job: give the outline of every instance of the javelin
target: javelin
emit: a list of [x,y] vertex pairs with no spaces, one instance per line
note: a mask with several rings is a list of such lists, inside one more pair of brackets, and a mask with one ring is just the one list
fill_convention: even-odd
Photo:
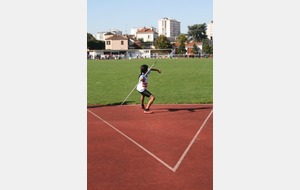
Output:
[[[137,86],[141,81],[139,81],[131,91],[125,99],[121,104],[120,106],[122,106],[124,102],[125,102],[132,93]],[[152,65],[150,68],[150,70],[149,68],[145,75],[149,74],[148,73],[157,61],[157,59]]]

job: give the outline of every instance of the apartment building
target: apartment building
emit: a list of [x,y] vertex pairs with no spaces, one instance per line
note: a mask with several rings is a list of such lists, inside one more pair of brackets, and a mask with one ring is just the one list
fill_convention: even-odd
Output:
[[207,29],[206,34],[209,40],[213,40],[213,21],[211,21],[211,22],[207,24]]
[[159,35],[163,35],[167,37],[178,37],[180,34],[181,33],[180,28],[180,22],[174,19],[170,18],[163,18],[158,21],[158,33]]

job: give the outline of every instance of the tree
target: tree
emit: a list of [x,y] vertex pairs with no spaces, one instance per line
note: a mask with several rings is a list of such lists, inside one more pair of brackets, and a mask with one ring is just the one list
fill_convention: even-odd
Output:
[[198,54],[198,50],[199,50],[198,46],[194,43],[192,50],[192,51],[194,54]]
[[196,42],[201,42],[205,39],[207,39],[206,30],[207,30],[207,26],[204,22],[203,24],[197,24],[190,26],[188,26],[188,36],[194,40]]
[[105,49],[105,42],[97,40],[98,39],[95,39],[93,35],[89,33],[87,33],[87,49]]
[[187,43],[187,38],[185,34],[180,34],[177,38],[177,42],[181,44],[183,43],[183,45],[186,41]]
[[185,34],[181,34],[177,37],[176,41],[179,43],[179,46],[177,50],[177,54],[184,54],[186,53],[185,44],[187,42],[187,38]]
[[90,41],[96,40],[92,34],[88,33],[87,34],[87,39],[88,43]]
[[188,51],[185,49],[185,44],[181,43],[178,48],[177,53],[180,54],[184,54]]
[[142,43],[144,43],[144,38],[138,38],[138,42],[139,41]]
[[172,48],[172,46],[170,42],[167,38],[166,36],[162,35],[161,35],[155,40],[154,44],[156,49],[165,49]]
[[203,49],[202,50],[204,54],[213,54],[213,44],[210,44],[208,40],[204,40],[203,43]]

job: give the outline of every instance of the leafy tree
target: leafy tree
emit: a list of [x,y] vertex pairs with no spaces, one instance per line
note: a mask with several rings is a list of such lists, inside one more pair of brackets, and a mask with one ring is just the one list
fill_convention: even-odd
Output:
[[170,42],[167,38],[166,36],[162,35],[161,35],[155,40],[154,44],[156,49],[165,49],[172,48],[172,46]]
[[206,31],[207,27],[206,23],[202,23],[204,24],[197,24],[190,26],[188,26],[188,36],[194,40],[196,42],[201,42],[205,39],[207,39]]
[[92,34],[88,33],[87,34],[87,41],[90,42],[88,41],[92,41],[96,40]]
[[145,43],[144,38],[138,38],[138,41],[142,44],[140,46],[142,49],[149,48],[153,45],[153,42],[150,42],[146,41]]
[[187,38],[185,34],[180,34],[177,38],[177,42],[181,44],[183,43],[183,45],[186,41],[187,43]]
[[90,49],[105,49],[105,42],[97,40],[98,39],[95,39],[93,35],[89,33],[87,33],[87,48]]
[[180,34],[177,38],[176,40],[179,44],[179,46],[177,50],[177,54],[185,54],[187,50],[185,48],[185,44],[187,41],[187,36],[184,34]]
[[138,42],[139,41],[142,43],[144,43],[144,38],[138,38]]
[[185,49],[185,44],[183,43],[181,43],[178,48],[177,53],[180,54],[184,54],[188,51]]
[[194,43],[192,50],[192,51],[194,54],[198,54],[198,50],[199,50],[198,46]]
[[203,49],[202,50],[204,54],[213,54],[213,44],[210,44],[208,40],[204,40],[203,43]]

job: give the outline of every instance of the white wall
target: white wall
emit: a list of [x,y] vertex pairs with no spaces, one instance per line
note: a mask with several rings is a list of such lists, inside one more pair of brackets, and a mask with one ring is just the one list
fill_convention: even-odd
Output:
[[154,34],[152,33],[140,33],[142,34],[137,34],[136,37],[137,39],[142,38],[143,38],[144,42],[153,42],[154,40]]

